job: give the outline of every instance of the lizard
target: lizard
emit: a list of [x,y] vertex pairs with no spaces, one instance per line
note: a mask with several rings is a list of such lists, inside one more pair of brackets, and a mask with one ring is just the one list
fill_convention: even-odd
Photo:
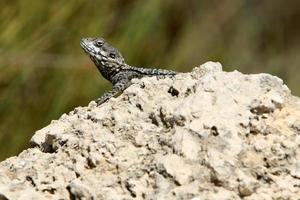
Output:
[[89,56],[96,66],[103,77],[113,84],[112,90],[104,93],[101,97],[96,100],[98,106],[107,101],[112,97],[116,96],[122,92],[131,85],[131,80],[135,78],[139,79],[143,77],[155,76],[159,78],[170,77],[174,76],[178,73],[170,70],[160,69],[143,68],[135,67],[131,66],[126,63],[121,53],[102,38],[100,37],[96,37],[92,38],[85,38],[81,39],[80,44],[82,48],[85,52]]

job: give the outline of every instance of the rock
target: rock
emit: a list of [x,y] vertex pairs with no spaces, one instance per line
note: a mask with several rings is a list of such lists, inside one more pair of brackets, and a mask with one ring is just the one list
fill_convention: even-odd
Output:
[[79,107],[35,133],[30,142],[33,147],[23,151],[19,156],[9,158],[0,163],[0,199],[120,199],[191,199],[195,200],[214,199],[298,199],[300,195],[300,103],[299,98],[292,96],[286,85],[278,78],[267,74],[245,75],[237,71],[224,72],[220,63],[210,62],[194,69],[191,73],[182,73],[173,78],[158,79],[154,77],[133,80],[133,84],[118,97],[114,98],[98,107],[93,101],[86,107]]

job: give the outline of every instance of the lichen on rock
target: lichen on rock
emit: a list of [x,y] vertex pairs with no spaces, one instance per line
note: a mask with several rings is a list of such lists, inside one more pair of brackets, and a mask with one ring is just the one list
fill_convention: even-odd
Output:
[[266,74],[245,75],[237,71],[223,72],[221,64],[210,62],[194,69],[191,73],[181,73],[172,78],[159,79],[152,77],[133,80],[133,84],[119,96],[98,107],[93,100],[87,107],[79,107],[35,133],[31,140],[32,148],[25,150],[18,156],[9,158],[0,163],[0,199],[137,199],[269,199],[276,198],[295,199],[300,197],[300,100],[293,96],[280,78]]

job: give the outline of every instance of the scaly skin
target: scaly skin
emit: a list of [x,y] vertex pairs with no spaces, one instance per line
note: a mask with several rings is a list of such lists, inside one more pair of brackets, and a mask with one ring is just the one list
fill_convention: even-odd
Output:
[[83,49],[90,57],[104,78],[111,82],[113,86],[111,91],[104,93],[103,96],[96,100],[97,106],[105,102],[111,98],[111,97],[116,96],[124,90],[130,85],[133,78],[140,78],[148,76],[167,77],[171,77],[177,74],[177,72],[169,70],[159,69],[155,69],[139,68],[130,66],[125,63],[124,59],[119,51],[113,47],[102,38],[85,38],[81,40],[80,44]]

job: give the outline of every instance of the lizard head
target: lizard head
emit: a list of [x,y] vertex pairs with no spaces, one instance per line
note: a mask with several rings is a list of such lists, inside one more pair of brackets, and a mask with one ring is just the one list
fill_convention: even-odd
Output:
[[80,44],[83,49],[90,57],[97,67],[110,67],[119,66],[124,64],[124,60],[121,54],[118,50],[113,47],[102,38],[83,38],[80,43]]

